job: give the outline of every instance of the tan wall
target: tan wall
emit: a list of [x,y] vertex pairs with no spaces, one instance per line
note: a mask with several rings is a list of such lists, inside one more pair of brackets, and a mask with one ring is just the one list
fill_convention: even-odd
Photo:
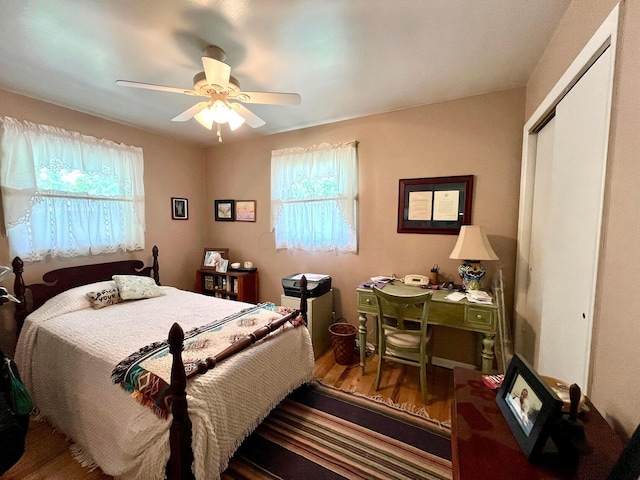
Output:
[[527,86],[526,101],[526,120],[530,117],[575,58],[616,4],[617,0],[574,0],[565,14],[530,79]]
[[[213,147],[207,151],[207,190],[209,214],[212,219],[214,199],[257,199],[257,223],[208,221],[208,239],[212,247],[229,247],[232,261],[252,260],[259,269],[261,301],[280,301],[282,277],[299,272],[331,274],[334,291],[334,308],[338,316],[357,324],[355,287],[373,275],[419,273],[426,274],[434,263],[438,263],[445,278],[459,280],[456,271],[459,262],[448,258],[457,237],[450,235],[397,234],[398,179],[463,175],[475,175],[472,223],[484,225],[500,262],[487,262],[490,276],[496,264],[503,264],[510,299],[512,291],[514,271],[524,99],[524,89],[515,89],[342,122]],[[291,147],[304,147],[324,142],[338,143],[350,140],[358,140],[360,200],[359,254],[310,253],[275,250],[274,235],[269,231],[270,173],[270,150]],[[436,333],[435,354],[474,364],[475,339],[472,335],[443,330]]]
[[[640,422],[640,411],[637,407],[637,400],[640,396],[640,384],[637,380],[637,373],[640,369],[640,318],[640,298],[629,291],[634,289],[634,268],[639,259],[640,245],[640,200],[638,186],[640,167],[638,156],[640,149],[640,96],[638,88],[640,80],[640,1],[629,0],[622,4],[621,23],[614,88],[611,140],[608,163],[603,237],[594,324],[591,388],[591,399],[611,424],[624,436],[629,437]],[[572,2],[566,14],[527,88],[527,115],[531,114],[615,5],[613,0],[581,0]]]
[[[0,90],[0,115],[13,117],[37,123],[55,126],[89,135],[144,148],[144,179],[146,199],[146,251],[127,254],[114,254],[85,258],[47,260],[26,265],[24,277],[27,283],[40,281],[43,273],[52,269],[86,263],[103,262],[132,258],[137,258],[147,262],[151,262],[151,248],[157,244],[159,248],[160,279],[162,283],[189,289],[194,287],[194,270],[198,265],[206,232],[204,225],[208,213],[205,209],[205,186],[202,180],[204,173],[204,154],[201,148],[171,139],[22,96]],[[0,347],[12,352],[14,334],[10,312],[11,306],[4,305],[0,313]],[[171,196],[189,198],[189,221],[179,221],[171,219]],[[0,237],[0,265],[10,265],[7,237]],[[3,285],[12,289],[12,279]]]

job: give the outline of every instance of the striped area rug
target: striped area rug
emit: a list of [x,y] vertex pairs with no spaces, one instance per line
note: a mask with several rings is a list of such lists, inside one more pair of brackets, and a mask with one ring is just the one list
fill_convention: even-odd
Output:
[[315,382],[303,386],[290,394],[243,443],[230,462],[229,468],[221,475],[224,479],[451,479],[451,447],[449,430],[427,419],[367,398],[348,393]]

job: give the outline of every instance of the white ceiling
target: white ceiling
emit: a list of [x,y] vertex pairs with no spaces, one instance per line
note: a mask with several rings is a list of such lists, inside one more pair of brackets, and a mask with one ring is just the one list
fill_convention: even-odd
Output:
[[216,131],[206,130],[193,119],[181,124],[170,119],[203,98],[171,93],[117,86],[114,81],[121,79],[192,89],[192,76],[203,70],[201,59],[203,48],[212,43],[226,50],[228,63],[244,91],[298,92],[302,98],[301,106],[245,105],[267,123],[256,130],[245,125],[233,133],[223,128],[224,142],[291,130],[525,85],[571,0],[137,0],[0,0],[0,88],[97,116],[204,145],[217,145]]

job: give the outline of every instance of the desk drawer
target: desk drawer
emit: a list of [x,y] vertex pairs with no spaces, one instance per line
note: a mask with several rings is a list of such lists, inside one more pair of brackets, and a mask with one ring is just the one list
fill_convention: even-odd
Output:
[[464,322],[464,315],[465,313],[463,304],[459,304],[444,302],[437,302],[432,301],[429,309],[428,322],[444,325],[453,326],[462,326]]
[[377,312],[377,303],[375,298],[375,294],[372,292],[362,292],[358,291],[358,310],[367,310],[371,312]]
[[467,309],[466,322],[470,325],[481,326],[485,326],[489,327],[493,325],[494,322],[493,319],[494,312],[490,310],[478,308],[470,307]]

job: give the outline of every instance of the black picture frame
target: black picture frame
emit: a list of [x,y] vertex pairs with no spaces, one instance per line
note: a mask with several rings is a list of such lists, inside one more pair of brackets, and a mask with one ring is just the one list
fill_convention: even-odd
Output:
[[460,176],[406,179],[399,179],[398,222],[397,233],[440,234],[458,235],[462,225],[471,225],[473,189],[474,175]]
[[[496,403],[525,455],[530,461],[534,461],[542,451],[558,423],[561,417],[562,401],[520,354],[514,354],[496,397]],[[522,395],[525,388],[527,392],[523,405]]]
[[188,220],[188,200],[185,198],[171,197],[172,219],[177,220]]
[[235,221],[235,200],[214,200],[214,209],[215,221]]

